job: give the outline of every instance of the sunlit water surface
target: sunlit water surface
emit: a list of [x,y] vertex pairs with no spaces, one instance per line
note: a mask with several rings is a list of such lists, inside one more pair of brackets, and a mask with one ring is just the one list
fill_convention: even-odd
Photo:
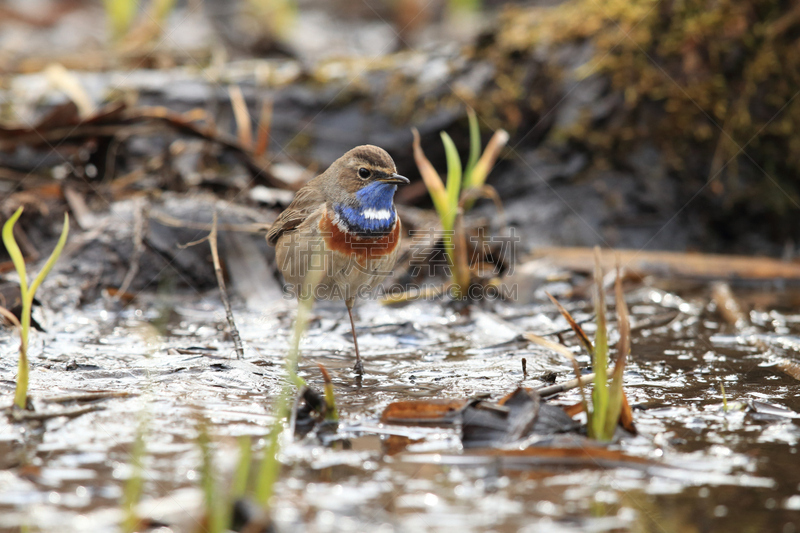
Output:
[[[800,530],[800,467],[797,451],[800,384],[775,368],[779,358],[796,359],[800,336],[800,316],[781,308],[780,298],[750,314],[753,327],[742,333],[723,323],[702,291],[686,299],[657,289],[641,288],[628,292],[634,327],[631,361],[624,377],[639,434],[613,445],[628,455],[649,460],[650,466],[620,464],[613,468],[511,462],[463,451],[456,430],[383,425],[379,421],[382,410],[394,400],[503,396],[519,386],[538,387],[546,373],[557,372],[559,382],[571,378],[571,366],[556,355],[524,342],[511,342],[523,332],[546,334],[567,328],[551,305],[517,306],[500,302],[462,315],[439,303],[418,302],[396,309],[368,301],[358,308],[359,340],[367,372],[359,388],[352,373],[353,348],[344,307],[336,304],[317,305],[303,347],[299,374],[318,390],[323,386],[317,363],[323,363],[333,377],[341,420],[335,445],[325,446],[315,439],[285,440],[281,460],[286,465],[275,492],[273,516],[280,531],[577,531],[771,531],[789,533]],[[238,361],[223,327],[224,313],[216,295],[142,296],[122,311],[103,301],[79,308],[54,283],[48,288],[51,308],[44,316],[47,332],[34,334],[31,351],[31,394],[40,410],[71,408],[42,402],[42,398],[89,391],[119,391],[132,395],[94,402],[101,409],[72,418],[56,417],[39,424],[19,424],[0,418],[0,531],[116,531],[125,481],[131,474],[131,446],[143,418],[147,449],[142,514],[171,525],[159,531],[196,531],[202,514],[197,427],[201,416],[208,420],[222,487],[237,461],[237,437],[250,435],[259,450],[272,422],[271,401],[283,385],[283,358],[288,349],[295,306],[284,300],[258,312],[235,305],[236,318],[245,344],[245,358]],[[0,331],[0,391],[10,404],[15,378],[18,341],[7,329]],[[591,305],[577,302],[571,306],[579,320],[591,317]],[[390,443],[402,438],[411,443],[402,453],[389,454]],[[579,402],[577,390],[554,399],[563,405]],[[723,408],[722,384],[729,411]]]

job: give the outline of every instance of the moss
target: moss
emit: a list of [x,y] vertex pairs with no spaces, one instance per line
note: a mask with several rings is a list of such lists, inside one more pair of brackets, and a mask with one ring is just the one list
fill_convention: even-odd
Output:
[[[633,142],[648,140],[659,146],[672,167],[699,184],[715,176],[721,180],[727,205],[739,205],[745,198],[758,199],[761,207],[780,214],[797,205],[800,189],[796,177],[800,168],[800,98],[795,98],[800,90],[800,10],[791,3],[768,0],[571,0],[552,8],[510,8],[502,17],[492,54],[508,79],[498,78],[497,95],[489,101],[519,101],[522,77],[507,58],[522,54],[543,58],[546,68],[581,78],[600,75],[608,77],[611,90],[623,95],[622,101],[609,118],[597,122],[588,113],[564,130],[550,131],[550,139],[580,143],[598,158],[624,158]],[[589,42],[593,51],[590,59],[576,69],[557,52]],[[542,109],[548,98],[532,99],[531,109]]]

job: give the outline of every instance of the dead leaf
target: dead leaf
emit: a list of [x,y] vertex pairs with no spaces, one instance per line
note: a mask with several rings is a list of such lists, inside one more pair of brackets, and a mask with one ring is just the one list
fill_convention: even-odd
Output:
[[633,435],[637,435],[638,433],[634,423],[632,410],[627,399],[627,396],[623,389],[622,396],[622,406],[619,418],[619,425]]
[[467,400],[445,400],[415,401],[404,401],[391,403],[385,409],[381,417],[381,422],[390,424],[446,426],[452,424],[456,415],[466,404]]
[[406,436],[400,435],[389,435],[386,439],[382,440],[382,446],[383,452],[387,455],[394,455],[403,451],[411,444],[422,442],[425,439],[412,439]]

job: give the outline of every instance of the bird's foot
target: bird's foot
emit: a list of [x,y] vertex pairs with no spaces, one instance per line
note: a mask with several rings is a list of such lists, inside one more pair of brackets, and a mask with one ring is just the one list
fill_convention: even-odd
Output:
[[361,360],[358,360],[355,364],[353,368],[354,371],[357,375],[362,376],[364,372],[363,371],[363,364]]

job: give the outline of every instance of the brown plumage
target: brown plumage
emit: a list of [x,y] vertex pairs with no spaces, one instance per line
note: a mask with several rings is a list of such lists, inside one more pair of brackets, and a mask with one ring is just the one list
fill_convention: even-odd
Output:
[[[314,178],[298,191],[290,205],[281,214],[272,225],[267,235],[267,241],[274,246],[283,234],[296,228],[323,204],[339,201],[348,201],[348,196],[358,191],[366,183],[356,175],[361,167],[377,170],[385,175],[396,174],[396,167],[393,160],[385,150],[373,145],[363,145],[350,150],[337,160],[322,174]],[[407,178],[404,183],[408,183]]]
[[312,288],[306,280],[306,274],[311,270],[315,252],[322,251],[324,273],[318,284],[313,287],[313,295],[318,298],[344,300],[348,308],[356,354],[356,372],[363,372],[351,309],[360,292],[368,292],[381,281],[394,266],[401,232],[401,224],[393,204],[393,197],[397,184],[408,183],[408,179],[397,174],[395,164],[387,152],[377,146],[367,145],[354,148],[337,160],[322,174],[313,179],[297,193],[293,201],[274,223],[267,235],[267,241],[276,248],[277,262],[287,284],[298,296],[307,295]]

